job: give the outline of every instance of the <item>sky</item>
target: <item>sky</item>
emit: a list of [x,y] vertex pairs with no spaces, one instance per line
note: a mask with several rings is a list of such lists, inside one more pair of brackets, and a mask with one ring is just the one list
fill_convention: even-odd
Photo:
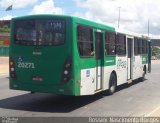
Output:
[[[87,19],[91,20],[116,27],[118,27],[118,23],[119,13],[120,11],[120,17],[119,28],[131,31],[138,33],[147,34],[148,32],[148,21],[149,23],[150,31],[150,35],[159,36],[160,34],[160,4],[160,0],[30,0],[0,0],[0,20],[3,20],[10,19],[13,17],[28,15],[37,14],[60,14],[76,16]],[[13,7],[12,11],[5,11],[8,6],[11,6],[9,5],[13,5]]]

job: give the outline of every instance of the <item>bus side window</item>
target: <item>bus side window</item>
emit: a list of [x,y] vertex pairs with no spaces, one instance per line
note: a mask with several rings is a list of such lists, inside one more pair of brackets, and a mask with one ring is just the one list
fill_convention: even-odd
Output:
[[117,44],[116,51],[119,56],[120,55],[126,55],[126,36],[122,34],[117,34],[117,39],[116,46]]
[[146,51],[147,55],[149,51],[148,43],[148,40],[146,40]]
[[93,50],[93,30],[92,28],[80,25],[78,25],[77,28],[77,41],[79,53],[81,57],[92,57],[94,55]]
[[138,38],[138,54],[142,54],[142,39],[140,38]]
[[142,41],[142,53],[145,54],[147,53],[147,41],[148,40],[144,39]]
[[115,55],[116,54],[115,50],[116,52],[116,46],[115,48],[116,42],[116,34],[112,32],[106,32],[105,37],[106,38],[105,41],[105,45],[106,55]]
[[138,38],[136,36],[134,39],[134,54],[137,55],[138,55]]

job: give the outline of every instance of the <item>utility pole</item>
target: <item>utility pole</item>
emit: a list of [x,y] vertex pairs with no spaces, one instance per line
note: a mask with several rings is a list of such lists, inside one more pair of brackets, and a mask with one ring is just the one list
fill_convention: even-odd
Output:
[[152,50],[152,45],[149,35],[150,37],[150,21],[148,17],[148,54],[149,52],[148,61],[148,70],[150,74],[151,72],[151,64]]
[[118,27],[119,29],[120,19],[120,11],[121,7],[118,7],[119,12],[118,21]]
[[148,18],[148,37],[149,39],[150,27],[150,20]]

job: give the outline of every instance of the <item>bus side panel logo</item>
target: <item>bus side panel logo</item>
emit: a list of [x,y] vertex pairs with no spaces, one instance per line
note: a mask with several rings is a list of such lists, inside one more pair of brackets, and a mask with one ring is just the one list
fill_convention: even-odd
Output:
[[86,70],[86,77],[90,77],[90,70]]
[[18,60],[17,65],[18,68],[25,68],[26,69],[35,68],[35,64],[32,62],[26,62],[24,61],[24,57],[22,56],[18,56]]
[[23,62],[23,57],[21,56],[18,57],[18,62]]

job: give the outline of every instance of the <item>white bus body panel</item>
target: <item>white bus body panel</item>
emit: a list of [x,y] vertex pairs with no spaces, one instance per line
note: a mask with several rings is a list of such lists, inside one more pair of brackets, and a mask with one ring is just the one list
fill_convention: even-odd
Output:
[[88,68],[90,69],[85,69],[81,70],[81,82],[80,82],[81,84],[80,87],[81,85],[80,90],[80,95],[90,95],[94,94],[95,90],[96,76],[96,68]]
[[117,55],[116,62],[116,67],[117,81],[117,85],[119,85],[123,84],[127,82],[127,57],[126,56],[124,57],[118,57]]
[[142,57],[139,55],[134,57],[133,70],[133,79],[136,79],[142,77],[143,68],[142,61]]

